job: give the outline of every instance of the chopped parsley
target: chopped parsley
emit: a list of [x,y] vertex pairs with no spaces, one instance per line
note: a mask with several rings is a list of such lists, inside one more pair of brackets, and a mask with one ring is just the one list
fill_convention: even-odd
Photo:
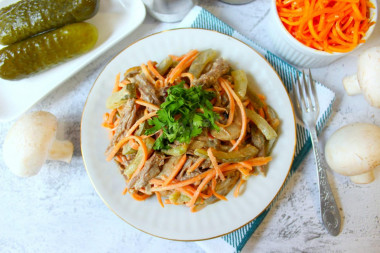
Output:
[[148,135],[152,134],[162,129],[162,134],[154,143],[153,149],[158,150],[170,148],[169,144],[175,141],[182,143],[190,143],[191,139],[201,134],[203,128],[219,129],[215,122],[219,115],[212,111],[213,107],[210,101],[216,95],[212,92],[204,90],[201,86],[195,86],[188,89],[184,88],[183,82],[168,89],[168,95],[165,100],[165,102],[161,104],[160,108],[157,112],[158,117],[152,118],[148,122],[152,127],[146,130],[144,134]]

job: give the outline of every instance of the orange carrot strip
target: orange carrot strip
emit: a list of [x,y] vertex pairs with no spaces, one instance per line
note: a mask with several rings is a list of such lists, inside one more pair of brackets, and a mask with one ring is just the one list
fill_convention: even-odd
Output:
[[117,112],[117,109],[113,109],[110,113],[108,118],[108,122],[106,123],[111,124],[112,124],[114,120],[115,116]]
[[189,80],[191,85],[193,82],[194,78],[193,74],[189,73],[183,73],[179,76],[182,77],[187,77]]
[[[127,141],[131,140],[129,139],[134,139],[139,143],[141,148],[142,148],[143,152],[143,158],[134,172],[131,177],[132,178],[138,174],[144,166],[145,163],[148,157],[148,150],[145,144],[142,140],[141,137],[137,136],[130,136],[123,138]],[[110,156],[107,157],[108,161],[112,159],[114,155],[112,157]]]
[[147,115],[145,115],[135,122],[135,123],[129,130],[126,134],[125,137],[118,142],[107,157],[106,161],[110,161],[124,144],[132,138],[135,138],[141,140],[141,143],[143,143],[140,137],[136,136],[131,136],[131,135],[137,128],[141,123],[150,118],[156,115],[156,112],[152,112]]
[[196,162],[192,165],[191,166],[187,171],[187,173],[191,173],[192,172],[200,166],[206,159],[201,157],[199,157]]
[[161,206],[164,208],[164,204],[162,200],[160,192],[155,192],[157,199]]
[[154,110],[158,110],[160,109],[159,106],[156,105],[148,102],[141,99],[138,99],[134,101],[136,102],[134,103],[145,106],[146,107],[150,108]]
[[[193,184],[201,180],[207,176],[207,175],[211,174],[216,177],[216,170],[214,169],[210,169],[192,178],[182,181],[173,183],[166,186],[160,187],[155,187],[151,188],[152,193],[153,192],[158,191],[163,191],[176,189],[180,187],[189,186],[187,185]],[[235,164],[224,163],[220,165],[219,166],[222,171],[223,172],[227,171],[236,170],[238,169],[238,166]]]
[[154,178],[150,180],[149,183],[150,184],[158,185],[162,185],[164,181],[160,179]]
[[214,106],[213,109],[214,112],[226,112],[227,110],[227,109],[220,107],[218,107]]
[[247,121],[246,112],[244,107],[240,99],[233,90],[229,87],[228,82],[228,81],[222,78],[220,78],[220,82],[225,84],[225,86],[231,93],[238,105],[240,109],[242,120],[242,126],[240,135],[238,139],[231,149],[229,150],[231,151],[235,149],[243,140],[246,134],[247,125]]
[[364,18],[362,15],[360,10],[359,9],[357,4],[353,3],[352,2],[351,6],[353,10],[353,13],[356,18],[356,19],[361,20],[365,19]]
[[116,77],[116,78],[113,90],[111,91],[113,92],[117,92],[119,89],[120,76],[120,72],[119,72]]
[[192,198],[195,191],[195,189],[191,188],[192,190],[187,189],[189,188],[184,187],[180,187],[175,190],[177,190],[182,193],[184,194],[190,198]]
[[135,192],[131,194],[132,198],[138,201],[143,201],[151,196],[149,195],[143,194],[141,195],[137,193],[139,192]]
[[272,160],[272,157],[270,156],[266,157],[257,157],[249,159],[245,161],[244,160],[244,164],[246,164],[252,166],[261,166],[266,164]]
[[243,184],[244,183],[247,181],[241,178],[239,181],[239,182],[234,191],[234,197],[238,197],[240,189]]
[[221,171],[216,159],[216,158],[213,154],[213,147],[212,149],[211,147],[207,149],[207,153],[215,170],[216,170],[217,175],[221,180],[225,180],[225,178],[222,172]]
[[201,183],[198,187],[190,201],[186,204],[187,206],[192,207],[195,203],[199,195],[208,182],[212,179],[213,175],[211,174],[210,174],[204,178]]
[[168,56],[171,57],[173,61],[181,61],[184,57],[185,55],[180,56],[170,55]]
[[176,177],[179,172],[182,168],[187,159],[187,157],[185,153],[181,158],[178,163],[174,168],[172,172],[167,178],[164,182],[163,185],[166,186],[172,181],[174,177]]
[[226,127],[232,124],[234,118],[235,106],[235,102],[233,96],[228,88],[225,86],[229,85],[223,82],[220,82],[220,84],[225,91],[228,97],[230,104],[230,111],[228,119],[226,124],[221,124],[217,122],[217,125],[222,127]]
[[247,169],[252,170],[252,165],[250,165],[250,164],[245,162],[245,161],[241,162],[238,162],[239,164],[243,166],[243,167]]
[[186,54],[185,55],[182,60],[178,63],[176,67],[174,67],[167,77],[166,80],[168,80],[169,83],[173,83],[176,78],[180,76],[180,75],[186,68],[190,66],[192,62],[196,57],[198,53],[198,51],[196,50],[192,50]]
[[139,145],[132,139],[131,139],[128,143],[132,149],[138,150]]
[[164,81],[164,77],[159,73],[153,65],[153,63],[149,60],[147,63],[148,68],[153,74],[154,75],[159,79],[163,81]]
[[245,176],[249,176],[250,175],[250,171],[242,167],[238,168],[238,169],[241,173],[241,174]]
[[145,64],[141,64],[141,69],[144,75],[147,79],[152,85],[155,85],[155,81],[153,77],[151,75]]
[[128,192],[128,188],[126,186],[122,193],[124,195]]
[[215,190],[216,184],[216,180],[214,177],[212,180],[212,184],[211,188],[213,195],[217,198],[221,200],[228,201],[228,200],[224,195],[218,194]]
[[212,174],[213,174],[214,177],[216,175],[216,171],[213,169],[211,169],[190,179],[178,182],[179,183],[170,184],[166,186],[158,187],[152,187],[151,190],[153,192],[158,191],[162,191],[176,189],[180,187],[183,187],[194,183],[206,177],[207,175]]

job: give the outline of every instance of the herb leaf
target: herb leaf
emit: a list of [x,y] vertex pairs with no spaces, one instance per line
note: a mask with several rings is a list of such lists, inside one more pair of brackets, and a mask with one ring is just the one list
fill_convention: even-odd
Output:
[[148,122],[152,127],[146,130],[144,134],[148,135],[152,134],[162,129],[162,134],[155,142],[153,147],[155,150],[166,149],[170,148],[169,144],[175,141],[182,143],[189,143],[193,137],[199,136],[202,132],[202,129],[207,127],[218,130],[219,128],[215,122],[218,118],[219,115],[212,111],[213,107],[210,101],[216,95],[212,92],[204,90],[201,86],[195,86],[188,89],[184,88],[183,81],[180,84],[170,87],[165,102],[161,104],[160,108],[157,112],[158,117],[152,118]]

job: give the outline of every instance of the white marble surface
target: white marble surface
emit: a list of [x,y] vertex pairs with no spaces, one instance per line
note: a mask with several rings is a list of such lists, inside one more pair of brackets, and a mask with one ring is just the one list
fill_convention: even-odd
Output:
[[[147,16],[143,24],[133,33],[100,58],[89,65],[29,110],[46,110],[54,114],[61,120],[59,137],[71,140],[75,146],[74,156],[71,163],[48,162],[37,176],[24,179],[14,176],[5,166],[4,162],[0,158],[0,252],[204,252],[196,243],[169,241],[149,236],[129,226],[112,213],[103,203],[94,190],[84,168],[80,150],[80,123],[82,110],[89,91],[95,79],[105,65],[112,57],[129,44],[151,33],[174,27],[177,24],[165,24],[158,22]],[[243,252],[380,252],[380,201],[378,196],[380,188],[380,171],[376,171],[377,179],[373,183],[361,186],[352,184],[349,179],[329,171],[329,178],[343,217],[343,227],[339,236],[335,237],[328,235],[321,224],[319,215],[317,183],[314,160],[310,153],[283,191],[278,200],[261,225],[248,242]],[[367,122],[380,125],[380,109],[371,108],[362,96],[352,97],[345,95],[341,82],[343,77],[356,71],[356,60],[359,53],[366,48],[380,44],[380,26],[377,26],[372,37],[360,50],[326,67],[312,70],[314,78],[333,90],[337,96],[331,120],[321,136],[322,145],[333,132],[345,124],[356,122]],[[269,0],[256,0],[248,4],[239,6],[228,5],[214,0],[199,1],[202,6],[248,37],[270,50],[271,44],[267,27],[267,16],[269,9]],[[0,143],[2,144],[6,134],[13,122],[0,123]]]

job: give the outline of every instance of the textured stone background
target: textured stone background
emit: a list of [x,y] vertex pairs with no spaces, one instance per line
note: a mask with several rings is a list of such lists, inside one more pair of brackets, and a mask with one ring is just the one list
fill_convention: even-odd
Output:
[[[30,111],[45,110],[53,113],[59,118],[61,130],[58,137],[71,140],[75,147],[72,163],[48,162],[37,176],[25,179],[18,178],[9,172],[0,157],[0,252],[186,252],[204,252],[196,243],[169,241],[153,237],[136,230],[123,222],[105,206],[94,190],[84,169],[80,148],[80,123],[82,111],[88,93],[95,79],[107,62],[117,53],[132,42],[150,33],[174,27],[176,24],[162,24],[147,16],[143,24],[126,39],[88,66],[34,106]],[[343,230],[337,238],[328,235],[321,224],[319,213],[317,182],[314,159],[310,153],[283,191],[278,200],[257,231],[248,242],[243,252],[380,252],[380,203],[378,195],[380,188],[380,171],[376,171],[377,180],[369,185],[360,186],[352,184],[349,179],[329,171],[329,178],[343,217]],[[380,125],[380,109],[371,108],[362,96],[352,97],[345,96],[341,81],[343,77],[356,71],[356,61],[358,53],[367,47],[380,44],[380,26],[377,26],[375,32],[367,45],[357,52],[338,61],[328,67],[312,70],[313,76],[335,92],[337,97],[330,122],[321,136],[322,146],[333,132],[345,124],[356,122],[367,122]],[[245,35],[265,47],[271,50],[271,43],[267,26],[267,15],[269,11],[269,0],[256,0],[249,4],[238,6],[229,5],[213,0],[199,1],[202,6]],[[0,143],[2,144],[6,134],[13,122],[0,123]],[[0,145],[0,156],[3,149]]]

